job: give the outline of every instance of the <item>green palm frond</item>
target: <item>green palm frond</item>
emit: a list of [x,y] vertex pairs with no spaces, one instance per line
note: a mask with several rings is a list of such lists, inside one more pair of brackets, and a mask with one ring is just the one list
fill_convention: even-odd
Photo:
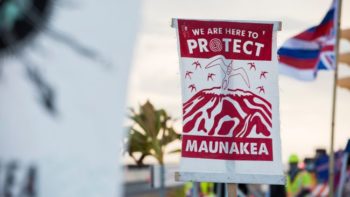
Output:
[[[157,159],[160,164],[163,164],[164,156],[165,152],[164,150],[166,146],[175,140],[180,139],[180,135],[176,133],[175,129],[171,126],[167,126],[174,121],[167,113],[164,109],[155,109],[151,102],[147,101],[146,103],[140,106],[138,112],[132,108],[130,109],[131,115],[128,117],[134,122],[134,126],[129,129],[129,133],[128,144],[129,145],[128,152],[131,157],[139,164],[143,164],[143,160],[146,156],[151,155]],[[141,153],[139,160],[135,157],[135,153]]]

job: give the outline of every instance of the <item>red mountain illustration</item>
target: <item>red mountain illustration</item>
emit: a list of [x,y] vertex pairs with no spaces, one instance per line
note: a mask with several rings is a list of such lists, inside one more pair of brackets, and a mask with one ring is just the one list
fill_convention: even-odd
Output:
[[272,125],[272,107],[270,103],[263,98],[249,91],[245,91],[240,89],[233,89],[224,90],[219,87],[215,87],[210,89],[205,89],[198,92],[193,97],[183,104],[183,121],[184,125],[183,130],[184,133],[206,133],[206,135],[225,136],[231,136],[243,138],[249,136],[255,126],[256,134],[262,134],[267,137],[270,136],[270,132]]

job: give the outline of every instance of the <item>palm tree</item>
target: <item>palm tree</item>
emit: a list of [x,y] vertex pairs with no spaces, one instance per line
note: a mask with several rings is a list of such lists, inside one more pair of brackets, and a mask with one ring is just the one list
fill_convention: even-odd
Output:
[[[131,111],[130,119],[133,120],[134,124],[129,130],[128,147],[128,153],[134,160],[138,166],[142,166],[144,158],[148,156],[153,156],[158,162],[162,167],[164,164],[165,147],[172,142],[178,139],[180,139],[180,135],[176,133],[172,125],[171,124],[175,121],[167,113],[164,109],[155,109],[153,105],[148,101],[139,107],[139,112],[137,112],[132,108]],[[168,153],[180,152],[179,150],[175,150]],[[137,153],[142,155],[136,157]]]

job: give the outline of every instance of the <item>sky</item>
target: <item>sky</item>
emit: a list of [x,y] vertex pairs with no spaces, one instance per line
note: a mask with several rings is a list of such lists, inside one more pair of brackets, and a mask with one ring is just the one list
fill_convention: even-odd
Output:
[[[181,133],[181,97],[179,69],[179,63],[175,30],[170,27],[171,18],[210,19],[276,21],[282,21],[282,31],[278,33],[278,40],[277,45],[279,46],[288,38],[320,22],[331,4],[331,0],[295,0],[291,1],[271,0],[233,0],[222,0],[218,1],[204,0],[147,0],[142,3],[141,25],[134,53],[134,61],[130,76],[129,87],[128,106],[137,107],[148,99],[158,108],[164,108],[175,118],[179,119],[176,123],[177,130]],[[284,76],[279,77],[281,124],[282,158],[285,163],[291,153],[298,153],[300,157],[313,156],[315,148],[324,148],[329,149],[330,143],[331,113],[333,78],[333,72],[321,72],[316,80],[312,82],[303,82]],[[335,149],[343,148],[350,137],[350,123],[349,119],[350,107],[350,91],[338,88],[335,136]],[[342,12],[342,28],[350,28],[350,1],[344,0]],[[345,65],[340,65],[340,76],[350,76],[350,68]],[[350,43],[341,41],[341,52],[350,51]],[[178,157],[167,157],[167,161],[177,161]]]

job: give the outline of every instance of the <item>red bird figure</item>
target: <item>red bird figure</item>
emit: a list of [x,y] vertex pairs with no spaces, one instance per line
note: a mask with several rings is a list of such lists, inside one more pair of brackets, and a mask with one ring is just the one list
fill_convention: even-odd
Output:
[[254,68],[255,71],[256,69],[255,63],[248,63],[249,66],[250,64],[250,70],[252,70]]
[[259,93],[264,93],[265,95],[265,90],[263,86],[258,86],[260,87],[255,88],[259,90]]
[[189,79],[191,79],[191,75],[194,73],[190,71],[186,71],[185,78],[189,77]]
[[191,89],[190,91],[192,92],[197,90],[196,89],[196,88],[194,84],[192,84],[187,87]]
[[194,65],[195,65],[195,69],[199,68],[197,67],[201,68],[201,63],[200,65],[199,61],[196,61],[191,64]]
[[213,77],[216,75],[213,73],[209,73],[207,77],[207,81],[212,80],[213,82]]
[[260,79],[263,78],[267,79],[266,78],[266,74],[269,72],[265,71],[262,71],[260,75]]

